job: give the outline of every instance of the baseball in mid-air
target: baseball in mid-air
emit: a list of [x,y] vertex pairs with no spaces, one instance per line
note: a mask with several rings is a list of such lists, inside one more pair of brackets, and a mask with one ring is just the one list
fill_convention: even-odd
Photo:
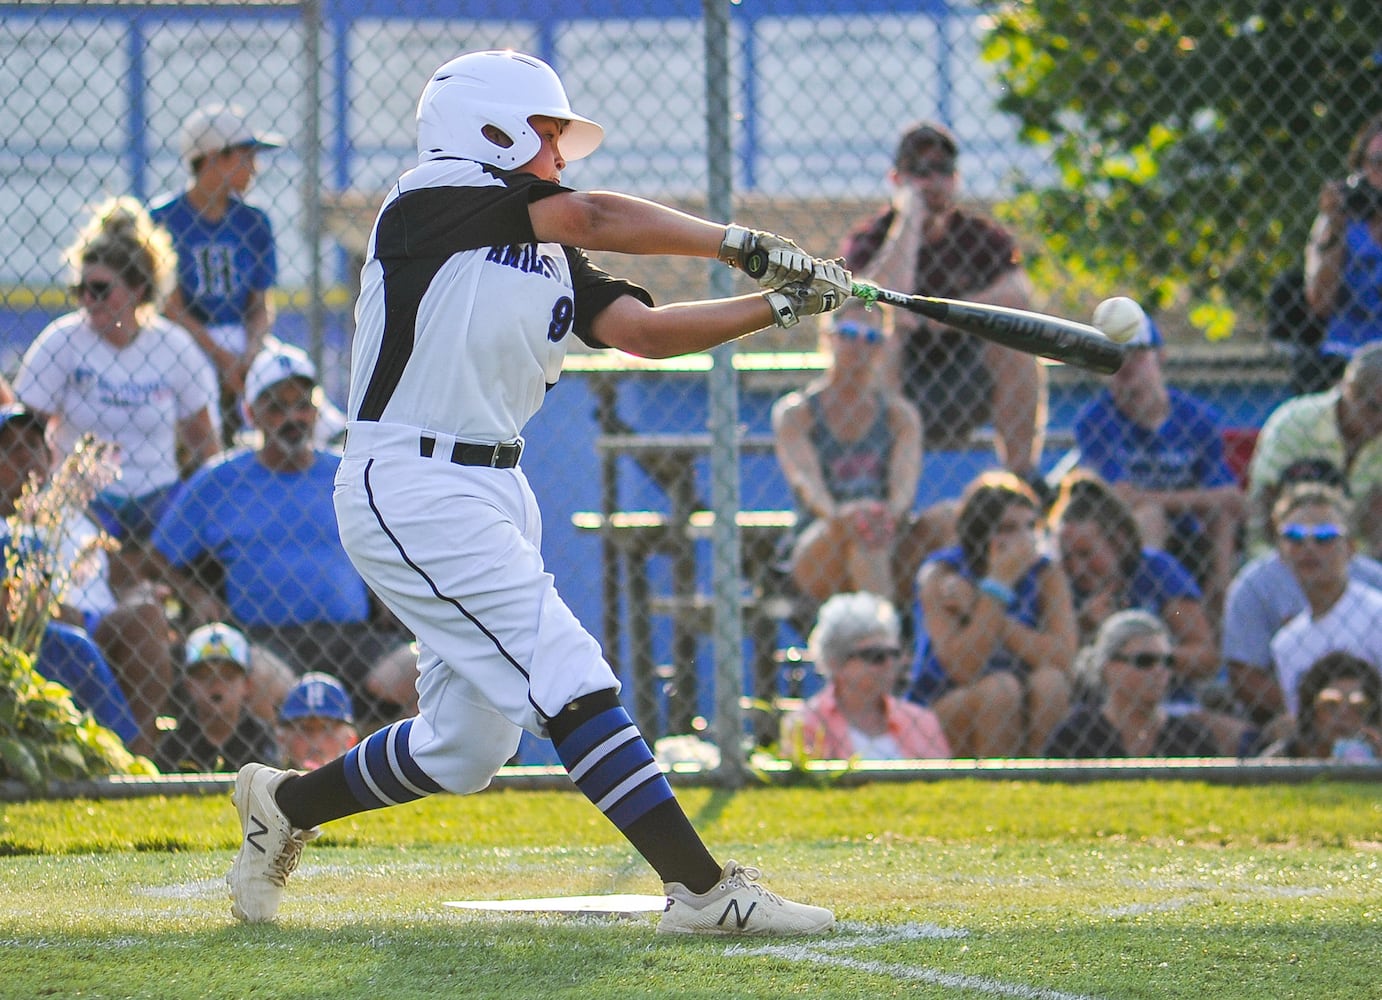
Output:
[[1093,313],[1093,325],[1109,339],[1121,344],[1126,344],[1136,335],[1145,321],[1145,315],[1140,305],[1133,299],[1122,296],[1107,299],[1099,303]]

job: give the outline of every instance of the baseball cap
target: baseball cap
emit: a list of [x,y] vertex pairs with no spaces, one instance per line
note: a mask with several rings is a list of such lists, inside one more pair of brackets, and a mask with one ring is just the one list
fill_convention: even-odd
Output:
[[1326,458],[1310,457],[1295,460],[1286,466],[1279,476],[1278,485],[1283,488],[1296,483],[1317,483],[1335,488],[1347,494],[1349,490],[1348,480],[1338,465]]
[[227,661],[235,664],[248,674],[250,670],[250,649],[248,640],[242,633],[225,623],[216,622],[201,626],[189,634],[186,640],[184,666],[188,668],[207,661]]
[[21,403],[8,404],[0,407],[0,427],[13,425],[23,427],[31,427],[43,430],[45,425],[42,419],[33,411]]
[[1128,349],[1157,349],[1163,346],[1163,339],[1158,328],[1152,319],[1144,313],[1142,322],[1137,330],[1124,346]]
[[952,132],[943,124],[933,121],[918,121],[909,126],[903,133],[899,141],[894,158],[894,166],[901,168],[913,161],[922,150],[931,147],[940,148],[953,158],[958,155],[958,144]]
[[213,105],[197,109],[184,122],[181,143],[183,161],[189,165],[199,158],[237,147],[278,148],[285,144],[282,136],[259,132],[251,128],[242,109],[233,105]]
[[316,384],[318,380],[316,368],[309,356],[299,348],[280,343],[264,349],[253,360],[246,376],[245,385],[245,400],[252,403],[270,387],[289,378],[304,378]]
[[342,683],[331,675],[321,672],[310,672],[303,675],[288,692],[279,711],[279,721],[284,722],[311,717],[327,718],[354,724],[351,696]]

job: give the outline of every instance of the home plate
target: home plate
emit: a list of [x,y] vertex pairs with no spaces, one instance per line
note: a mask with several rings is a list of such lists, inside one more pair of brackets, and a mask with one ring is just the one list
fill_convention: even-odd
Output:
[[663,911],[667,898],[663,895],[635,894],[608,894],[604,895],[570,896],[526,899],[447,901],[442,904],[453,908],[477,910],[520,912],[561,912],[583,914],[603,914],[626,915]]

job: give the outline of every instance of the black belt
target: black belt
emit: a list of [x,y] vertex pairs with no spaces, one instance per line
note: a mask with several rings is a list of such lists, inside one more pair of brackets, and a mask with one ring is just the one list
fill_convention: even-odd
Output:
[[[450,463],[465,466],[476,466],[508,469],[518,465],[522,450],[522,440],[492,445],[486,445],[458,442],[453,445],[449,458]],[[436,438],[421,435],[419,440],[421,457],[431,458],[435,452]]]

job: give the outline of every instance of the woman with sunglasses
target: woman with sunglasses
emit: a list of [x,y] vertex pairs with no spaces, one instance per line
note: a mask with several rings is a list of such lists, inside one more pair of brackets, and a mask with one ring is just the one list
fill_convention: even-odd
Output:
[[1106,618],[1122,610],[1139,609],[1154,614],[1166,625],[1172,640],[1172,676],[1166,692],[1166,709],[1174,715],[1191,715],[1215,734],[1224,755],[1239,755],[1252,751],[1258,738],[1257,728],[1236,713],[1208,707],[1202,698],[1217,681],[1221,663],[1201,590],[1190,571],[1164,550],[1144,546],[1133,512],[1100,476],[1079,468],[1063,478],[1051,515],[1058,552],[1072,587],[1082,643],[1089,643]]
[[[94,503],[92,512],[114,538],[133,541],[145,540],[174,485],[220,450],[210,407],[216,398],[215,372],[188,333],[158,314],[159,305],[172,286],[175,258],[169,236],[153,224],[145,209],[133,198],[116,198],[100,206],[66,254],[76,282],[71,289],[78,308],[46,326],[25,353],[14,381],[19,400],[48,420],[60,458],[87,432],[118,446],[122,477]],[[119,562],[127,564],[134,554],[127,551]]]
[[822,376],[800,391],[790,393],[776,402],[772,415],[776,455],[795,499],[796,525],[785,562],[799,591],[816,604],[841,591],[868,591],[899,604],[908,600],[910,579],[925,552],[944,543],[949,528],[950,510],[939,506],[913,517],[912,510],[922,465],[921,422],[916,408],[900,394],[885,387],[877,374],[885,337],[879,312],[851,302],[830,316],[824,328],[821,348],[831,361]]
[[1053,726],[1066,714],[1069,702],[1068,670],[1077,647],[1074,611],[1068,582],[1058,563],[1042,552],[1040,503],[1029,485],[1011,472],[987,472],[970,484],[962,497],[955,530],[959,543],[934,553],[921,567],[918,583],[922,616],[918,660],[908,699],[935,708],[957,757],[1036,756]]
[[935,712],[893,697],[902,656],[899,617],[891,604],[872,592],[835,594],[821,608],[808,643],[818,669],[828,678],[827,684],[798,711],[783,719],[782,750],[786,756],[819,759],[910,759],[951,757],[951,751]]
[[1217,756],[1220,750],[1212,733],[1195,720],[1168,714],[1163,701],[1172,675],[1172,639],[1164,623],[1154,615],[1138,609],[1116,612],[1101,624],[1091,644],[1081,649],[1075,661],[1075,675],[1082,695],[1064,721],[1052,732],[1043,753],[1051,758],[1194,757]]

